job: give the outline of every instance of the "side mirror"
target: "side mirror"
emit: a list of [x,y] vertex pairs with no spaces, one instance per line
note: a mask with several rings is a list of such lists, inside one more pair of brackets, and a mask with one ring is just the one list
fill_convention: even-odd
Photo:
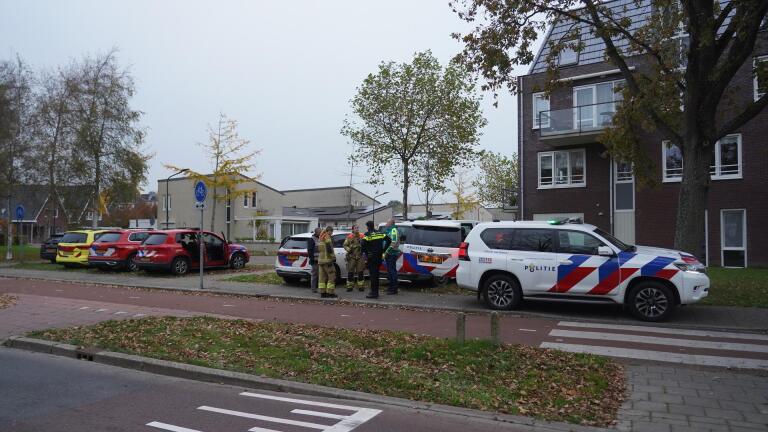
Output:
[[598,249],[598,255],[601,256],[612,257],[615,255],[613,251],[610,247],[606,246],[599,246]]

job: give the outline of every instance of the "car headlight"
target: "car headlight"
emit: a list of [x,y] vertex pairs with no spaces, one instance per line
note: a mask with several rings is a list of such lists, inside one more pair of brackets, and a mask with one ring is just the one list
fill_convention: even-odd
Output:
[[691,263],[674,263],[675,266],[682,271],[688,272],[699,273],[706,273],[706,267],[699,263],[695,264]]

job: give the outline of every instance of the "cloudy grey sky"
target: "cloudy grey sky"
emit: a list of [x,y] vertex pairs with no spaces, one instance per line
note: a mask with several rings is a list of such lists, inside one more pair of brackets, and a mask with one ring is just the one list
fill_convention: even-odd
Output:
[[[163,162],[207,172],[209,165],[196,143],[206,140],[206,124],[215,122],[219,110],[240,122],[240,133],[262,152],[252,174],[260,174],[263,182],[280,189],[342,185],[348,182],[345,158],[351,148],[339,131],[356,87],[382,60],[409,61],[415,51],[430,49],[444,64],[462,47],[450,37],[451,32],[467,29],[444,0],[400,0],[378,1],[349,0],[237,1],[81,0],[1,0],[0,5],[0,57],[9,58],[18,53],[34,68],[51,68],[88,53],[103,52],[117,46],[121,63],[129,67],[137,84],[135,107],[145,113],[142,124],[148,128],[146,149],[154,154],[145,190],[155,190],[157,179],[170,175]],[[482,106],[489,123],[481,140],[481,148],[509,154],[516,152],[516,98],[504,94],[497,109],[492,106],[492,96],[488,93]],[[389,199],[401,199],[393,183],[382,189],[390,191]],[[372,193],[372,187],[360,183],[361,190]],[[365,179],[361,168],[356,183]]]

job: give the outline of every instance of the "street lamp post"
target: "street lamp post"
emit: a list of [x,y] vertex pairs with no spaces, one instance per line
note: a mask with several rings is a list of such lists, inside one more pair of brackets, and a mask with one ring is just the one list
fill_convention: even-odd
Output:
[[384,192],[382,193],[377,195],[376,194],[372,200],[373,210],[372,218],[374,223],[374,227],[376,226],[375,222],[376,204],[376,200],[377,198],[382,196],[388,194],[388,192]]
[[169,213],[170,209],[169,190],[169,183],[172,178],[180,174],[188,172],[190,170],[185,168],[173,174],[166,179],[166,193],[164,199],[164,204],[166,216],[165,225],[165,229],[169,229]]

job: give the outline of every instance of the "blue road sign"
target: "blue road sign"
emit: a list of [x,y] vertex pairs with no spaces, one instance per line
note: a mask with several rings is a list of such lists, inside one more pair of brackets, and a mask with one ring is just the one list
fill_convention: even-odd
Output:
[[18,205],[15,210],[16,218],[18,220],[23,220],[25,212],[23,205]]
[[205,184],[202,180],[199,180],[195,185],[194,194],[195,192],[195,198],[197,202],[204,202],[207,196],[207,188]]

